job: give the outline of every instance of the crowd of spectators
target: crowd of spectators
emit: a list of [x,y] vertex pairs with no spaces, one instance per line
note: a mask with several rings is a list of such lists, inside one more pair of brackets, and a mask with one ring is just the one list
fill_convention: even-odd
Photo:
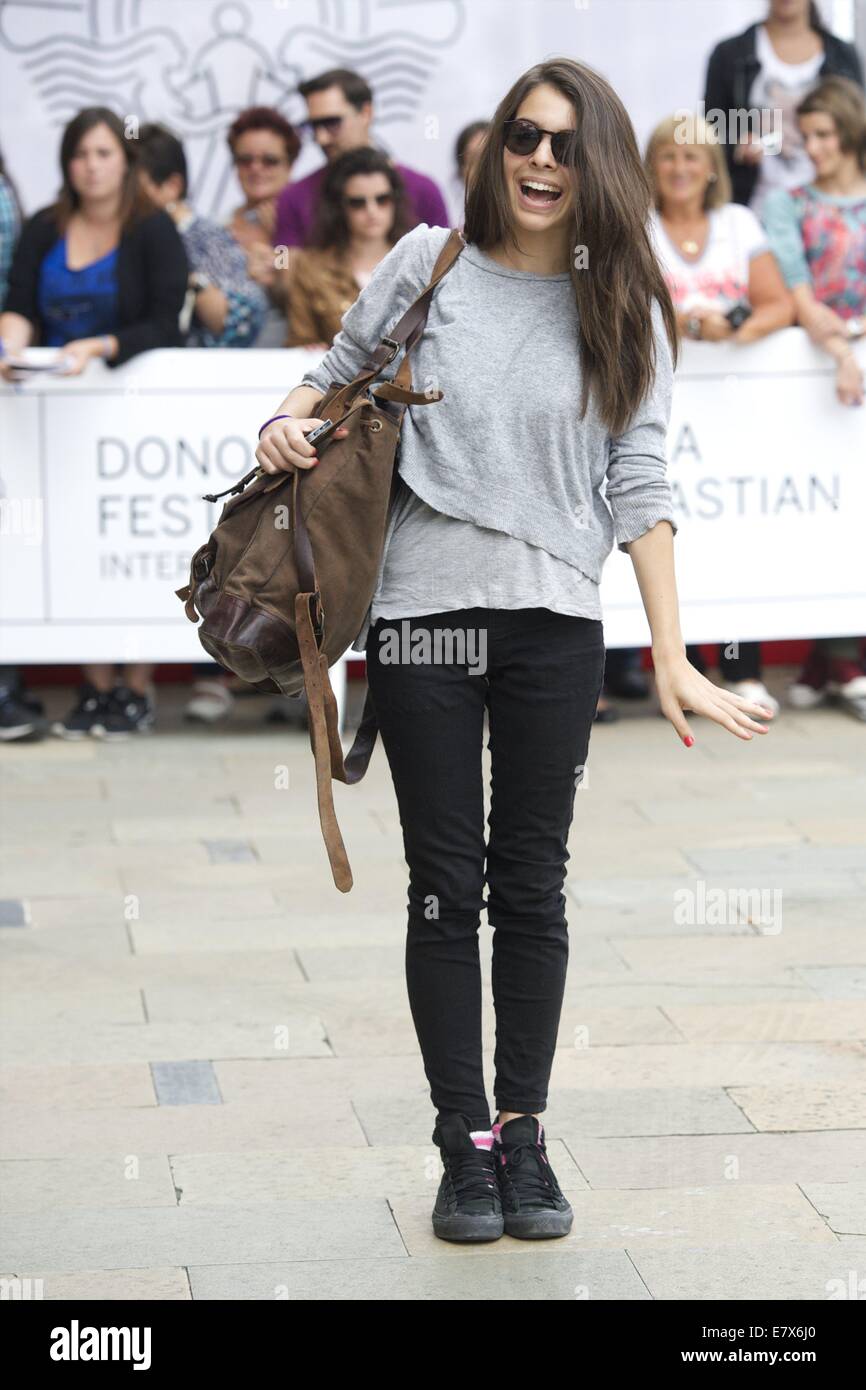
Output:
[[[308,116],[294,127],[279,110],[257,106],[239,113],[226,135],[242,200],[223,225],[195,210],[182,140],[161,123],[147,123],[131,138],[117,114],[104,106],[83,109],[67,125],[60,141],[60,193],[52,204],[26,216],[0,156],[0,375],[14,381],[16,356],[31,345],[62,347],[66,372],[80,374],[95,357],[114,367],[151,348],[330,347],[344,315],[395,242],[417,224],[451,226],[443,194],[429,175],[395,161],[372,142],[373,92],[361,74],[334,68],[298,85]],[[682,335],[695,340],[747,344],[797,323],[835,363],[835,399],[828,409],[862,406],[865,380],[850,344],[866,332],[866,102],[858,53],[827,30],[815,5],[804,0],[770,0],[764,20],[716,46],[709,58],[702,112],[666,115],[647,141],[646,170],[655,199],[649,230],[672,294]],[[156,714],[152,664],[85,664],[75,703],[49,730],[64,738],[123,737],[152,728]],[[801,710],[834,699],[866,721],[866,684],[861,635],[817,640],[786,698]],[[27,694],[20,670],[3,666],[0,670],[0,739],[31,738],[47,731],[39,702]],[[779,709],[764,683],[759,642],[732,642],[718,651],[719,678],[746,698]],[[208,725],[228,716],[239,683],[213,663],[199,663],[185,714]],[[638,651],[610,651],[597,720],[616,718],[615,698],[644,696],[648,687]],[[457,175],[466,185],[489,124],[477,119],[460,132],[453,151]],[[773,118],[721,135],[710,116],[756,110]],[[301,180],[291,177],[305,138],[316,142],[325,160]],[[266,717],[286,719],[298,704],[277,698]],[[690,648],[690,660],[702,667],[701,651]]]

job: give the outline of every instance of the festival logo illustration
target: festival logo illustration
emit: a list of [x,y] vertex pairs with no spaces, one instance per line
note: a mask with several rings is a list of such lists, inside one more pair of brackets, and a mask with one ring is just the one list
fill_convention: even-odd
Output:
[[[122,117],[164,122],[184,141],[191,173],[191,197],[202,214],[220,215],[236,196],[224,132],[241,110],[252,105],[274,106],[294,122],[305,118],[305,105],[295,90],[298,82],[320,71],[343,66],[360,72],[374,88],[375,102],[374,142],[388,151],[388,133],[407,121],[423,122],[432,83],[465,29],[466,0],[63,0],[0,0],[0,57],[5,73],[2,103],[8,130],[24,110],[30,133],[38,122],[57,131],[83,106],[106,105]],[[56,145],[41,141],[56,179]]]

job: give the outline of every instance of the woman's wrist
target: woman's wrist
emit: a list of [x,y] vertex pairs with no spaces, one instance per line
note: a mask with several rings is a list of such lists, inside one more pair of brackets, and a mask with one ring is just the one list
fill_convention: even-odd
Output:
[[87,344],[92,356],[99,357],[108,360],[114,357],[116,350],[116,339],[111,335],[101,335],[87,340]]
[[295,418],[294,416],[286,413],[280,413],[267,420],[260,428],[258,434],[258,438],[261,439],[262,434],[267,427],[276,421],[284,419],[291,419]]
[[662,664],[686,657],[686,646],[682,638],[666,637],[666,638],[654,640],[651,647],[651,653],[654,665]]

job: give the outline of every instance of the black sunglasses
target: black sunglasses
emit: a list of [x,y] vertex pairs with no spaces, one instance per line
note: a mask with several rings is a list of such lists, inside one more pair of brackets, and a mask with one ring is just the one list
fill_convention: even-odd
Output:
[[551,152],[557,164],[564,165],[573,161],[573,154],[576,131],[571,129],[553,132],[540,128],[533,122],[526,119],[515,119],[504,122],[503,127],[504,144],[511,153],[522,156],[532,153],[539,145],[543,135],[551,135]]
[[308,137],[315,134],[320,129],[326,130],[330,134],[335,134],[341,127],[344,118],[341,114],[328,117],[320,118],[308,118],[299,123],[298,128],[304,136]]
[[359,210],[366,207],[369,202],[374,202],[378,207],[383,207],[392,202],[394,196],[392,192],[384,192],[376,195],[370,195],[369,197],[357,196],[346,196],[343,201],[347,207],[354,210]]
[[268,168],[273,168],[285,162],[285,158],[271,153],[258,154],[254,153],[241,153],[235,157],[235,163],[238,167],[247,168],[258,162]]

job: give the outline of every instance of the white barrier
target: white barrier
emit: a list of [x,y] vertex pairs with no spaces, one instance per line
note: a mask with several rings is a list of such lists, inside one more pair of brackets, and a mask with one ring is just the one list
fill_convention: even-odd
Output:
[[[252,468],[257,426],[318,356],[303,350],[226,350],[157,350],[112,371],[96,362],[79,378],[40,378],[16,388],[0,383],[0,518],[0,659],[4,662],[183,661],[207,659],[174,591],[187,581],[190,555],[212,530],[223,504],[202,501],[202,492],[223,490]],[[863,527],[866,516],[866,409],[843,408],[835,401],[831,364],[794,328],[748,348],[686,343],[667,446],[681,527],[674,548],[686,641],[856,634],[866,631],[866,568],[863,561]],[[607,562],[602,589],[607,645],[647,644],[648,630],[630,560],[616,549]],[[857,350],[866,367],[866,343]]]

